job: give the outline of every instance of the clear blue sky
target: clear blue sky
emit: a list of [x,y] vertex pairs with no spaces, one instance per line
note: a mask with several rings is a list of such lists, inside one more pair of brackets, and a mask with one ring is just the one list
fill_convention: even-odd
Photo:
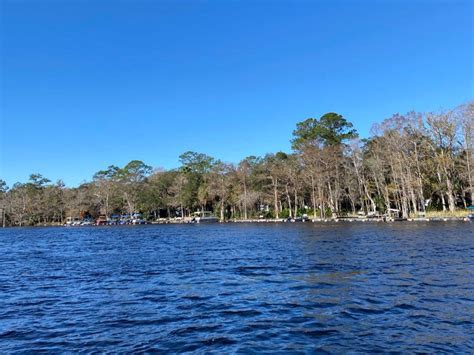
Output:
[[1,0],[1,88],[0,177],[10,184],[27,180],[30,173],[38,172],[54,181],[61,178],[71,187],[91,178],[94,172],[112,164],[121,166],[135,158],[155,167],[178,167],[178,155],[188,150],[202,152],[229,162],[236,162],[247,155],[259,155],[280,150],[289,151],[291,134],[297,122],[332,111],[340,113],[353,123],[363,136],[368,136],[371,125],[397,112],[428,111],[454,107],[474,97],[473,80],[473,1],[467,1],[257,1],[173,1],[40,1]]

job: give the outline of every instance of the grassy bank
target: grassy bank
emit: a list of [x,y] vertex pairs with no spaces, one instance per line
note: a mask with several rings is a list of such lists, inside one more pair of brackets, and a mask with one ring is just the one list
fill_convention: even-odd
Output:
[[456,210],[452,212],[448,211],[430,211],[426,212],[426,218],[458,218],[467,217],[469,213],[467,210]]

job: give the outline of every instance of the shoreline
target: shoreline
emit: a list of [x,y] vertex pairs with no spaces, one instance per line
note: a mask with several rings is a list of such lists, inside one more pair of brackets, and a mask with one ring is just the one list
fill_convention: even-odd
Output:
[[228,222],[237,223],[334,223],[332,222],[340,223],[338,222],[347,223],[357,222],[364,223],[380,223],[403,222],[468,222],[470,221],[468,217],[432,217],[428,218],[419,218],[397,219],[370,218],[366,219],[354,218],[341,218],[315,219],[311,219],[307,221],[290,221],[270,219],[258,220],[234,220],[223,222],[224,223]]
[[231,223],[244,224],[246,223],[251,224],[294,224],[308,223],[317,224],[340,223],[395,223],[418,222],[462,222],[464,223],[472,221],[467,217],[439,217],[417,218],[400,219],[366,218],[339,218],[317,219],[310,219],[306,221],[290,221],[283,219],[248,219],[244,220],[236,219],[216,222],[214,223],[195,223],[188,220],[171,220],[153,221],[142,224],[105,225],[98,226],[96,225],[87,225],[67,226],[63,224],[59,224],[55,223],[51,224],[43,224],[19,226],[6,226],[0,229],[8,228],[35,227],[106,227],[127,226],[150,225],[192,224],[233,224]]

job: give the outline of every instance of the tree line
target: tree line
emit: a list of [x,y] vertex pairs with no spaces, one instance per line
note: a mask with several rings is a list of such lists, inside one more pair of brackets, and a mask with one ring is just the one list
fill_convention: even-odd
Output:
[[272,153],[260,157],[250,156],[237,163],[227,163],[202,153],[186,152],[179,157],[180,167],[172,170],[155,169],[139,160],[132,161],[122,167],[112,165],[96,173],[91,180],[76,187],[66,187],[62,181],[53,182],[39,174],[32,174],[27,182],[8,186],[0,179],[0,203],[6,225],[17,226],[58,223],[62,224],[69,215],[96,218],[100,215],[143,213],[147,219],[186,217],[197,211],[213,211],[220,219],[279,218],[294,217],[306,214],[313,218],[329,218],[360,213],[375,214],[397,213],[402,217],[416,216],[430,210],[451,211],[471,205],[474,179],[473,143],[474,139],[474,101],[450,110],[433,113],[418,113],[396,114],[373,126],[370,138],[360,139],[352,123],[337,113],[328,113],[319,118],[309,118],[297,124],[291,142],[293,151]]

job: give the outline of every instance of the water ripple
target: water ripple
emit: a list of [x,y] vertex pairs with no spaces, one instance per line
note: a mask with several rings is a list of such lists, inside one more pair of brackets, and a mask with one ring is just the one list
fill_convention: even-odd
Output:
[[285,225],[189,225],[94,228],[21,228],[0,230],[0,349],[3,353],[26,352],[125,352],[272,353],[419,352],[426,353],[441,352],[472,353],[474,349],[474,230],[470,224],[319,224]]

